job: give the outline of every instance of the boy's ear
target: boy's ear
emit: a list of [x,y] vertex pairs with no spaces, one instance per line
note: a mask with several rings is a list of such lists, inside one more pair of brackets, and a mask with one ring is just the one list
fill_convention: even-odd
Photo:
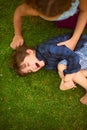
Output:
[[25,51],[29,54],[33,54],[33,50],[29,49],[28,49]]

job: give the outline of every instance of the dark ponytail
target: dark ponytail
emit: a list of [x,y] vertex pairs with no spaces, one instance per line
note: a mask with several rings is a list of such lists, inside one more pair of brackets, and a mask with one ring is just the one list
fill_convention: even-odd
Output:
[[[26,3],[34,9],[35,9],[42,14],[46,16],[52,17],[58,15],[58,14],[62,14],[63,12],[68,10],[71,6],[72,0],[30,0],[26,0]],[[76,0],[73,0],[74,1]]]

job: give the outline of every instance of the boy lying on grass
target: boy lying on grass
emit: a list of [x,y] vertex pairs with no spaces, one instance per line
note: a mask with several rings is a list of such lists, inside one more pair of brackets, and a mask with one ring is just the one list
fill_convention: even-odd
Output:
[[[60,35],[62,36],[55,37],[43,43],[42,43],[33,49],[28,47],[24,45],[19,47],[14,51],[13,60],[13,66],[15,70],[19,75],[24,76],[32,72],[35,72],[39,70],[43,67],[48,70],[53,70],[51,69],[58,71],[61,79],[62,79],[62,84],[61,82],[60,89],[62,90],[66,90],[75,87],[74,83],[76,83],[80,85],[86,90],[86,94],[80,99],[81,103],[87,105],[87,78],[86,80],[87,74],[87,56],[85,52],[85,46],[87,42],[87,36],[85,35],[81,36],[80,40],[79,40],[75,50],[75,52],[71,50],[67,47],[65,45],[61,46],[56,45],[60,42],[68,40],[71,36],[72,35]],[[66,65],[60,62],[63,60],[66,60],[67,62],[68,63]],[[66,66],[67,65],[67,68]]]

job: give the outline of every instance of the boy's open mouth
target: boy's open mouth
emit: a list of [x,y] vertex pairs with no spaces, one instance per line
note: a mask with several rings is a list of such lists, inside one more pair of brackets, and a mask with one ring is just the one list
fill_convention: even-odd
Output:
[[40,65],[37,63],[36,64],[36,65],[39,69]]

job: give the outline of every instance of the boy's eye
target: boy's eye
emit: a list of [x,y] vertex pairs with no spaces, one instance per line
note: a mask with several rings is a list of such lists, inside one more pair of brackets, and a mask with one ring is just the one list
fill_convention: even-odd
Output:
[[26,64],[23,64],[20,66],[22,70],[23,69],[26,67]]
[[24,64],[22,65],[22,69],[23,69],[30,66],[29,63]]

